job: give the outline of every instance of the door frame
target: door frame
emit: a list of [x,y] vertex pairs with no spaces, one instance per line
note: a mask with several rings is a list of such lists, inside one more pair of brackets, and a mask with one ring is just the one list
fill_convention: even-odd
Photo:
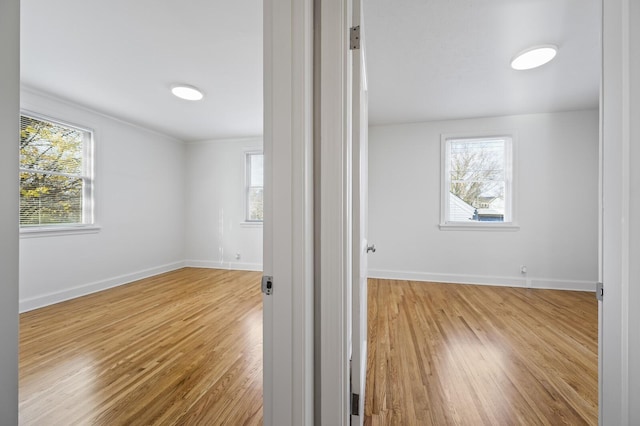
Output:
[[351,233],[352,268],[351,284],[346,287],[351,299],[349,303],[352,308],[347,320],[352,323],[349,336],[351,341],[351,354],[349,396],[358,395],[357,411],[351,406],[351,426],[362,426],[365,418],[367,354],[368,334],[368,284],[367,280],[368,270],[368,142],[368,91],[366,69],[366,28],[364,18],[364,0],[352,0],[352,13],[351,28],[359,26],[360,48],[350,50],[352,65],[351,82],[352,86],[351,117],[352,136],[351,201],[352,228]]
[[[301,55],[305,64],[312,49],[307,38],[295,40],[296,31],[309,35],[312,24],[320,18],[321,41],[319,93],[321,97],[320,115],[322,167],[315,188],[321,187],[322,213],[320,234],[321,278],[320,318],[329,322],[320,324],[316,338],[320,356],[315,368],[320,380],[316,424],[347,424],[347,361],[345,287],[346,283],[344,241],[345,206],[344,177],[345,147],[349,137],[344,112],[348,105],[347,67],[348,59],[344,57],[348,16],[347,0],[315,0],[321,4],[319,16],[309,21],[310,0],[291,3],[265,0],[265,156],[273,155],[273,162],[267,165],[275,170],[281,166],[285,169],[270,180],[273,187],[286,177],[309,178],[300,155],[292,156],[294,129],[299,135],[311,106],[305,90],[290,77],[295,74],[304,81],[308,76],[308,64],[301,67]],[[629,331],[629,319],[638,319],[633,307],[640,305],[640,291],[629,284],[640,282],[640,270],[630,262],[631,255],[639,255],[638,219],[630,215],[640,207],[640,195],[631,192],[631,184],[637,182],[637,172],[630,165],[640,163],[640,154],[632,142],[638,140],[640,129],[631,119],[632,108],[639,108],[640,92],[631,78],[638,70],[638,34],[636,28],[640,22],[638,7],[630,0],[603,0],[603,43],[602,132],[603,250],[602,254],[605,297],[601,305],[602,331],[599,384],[600,388],[600,424],[626,424],[640,418],[640,407],[632,402],[640,399],[640,372],[636,361],[640,355],[640,338]],[[293,207],[292,193],[311,203],[308,192],[288,183],[282,189],[291,218],[301,220],[304,226],[289,225],[286,235],[294,237],[303,251],[303,262],[296,263],[299,252],[288,251],[285,260],[276,266],[273,258],[266,262],[275,246],[265,244],[265,271],[274,273],[274,297],[265,303],[265,322],[272,316],[275,324],[283,325],[286,345],[277,348],[265,338],[265,424],[312,424],[293,420],[308,419],[309,405],[293,403],[297,391],[308,392],[311,379],[307,349],[293,348],[293,340],[307,343],[314,330],[309,328],[307,315],[295,302],[308,300],[308,261],[309,241],[292,231],[308,228],[308,205]],[[293,276],[302,278],[302,295],[292,284]],[[266,220],[264,234],[281,232],[277,225],[269,226]],[[328,158],[338,159],[332,166]],[[282,396],[272,393],[284,389]],[[278,293],[287,300],[278,301]],[[281,354],[287,359],[273,359]],[[308,393],[301,400],[308,401]]]
[[0,4],[0,79],[0,139],[0,226],[0,281],[1,285],[0,310],[0,340],[2,344],[0,348],[0,423],[8,425],[18,425],[18,388],[19,310],[19,267],[18,202],[19,198],[18,185],[18,163],[19,153],[17,136],[19,131],[20,93],[20,56],[19,52],[20,42],[20,2],[16,0],[3,0]]
[[348,425],[350,417],[349,396],[349,316],[351,312],[348,284],[351,280],[351,63],[351,57],[348,46],[351,17],[351,0],[316,0],[319,4],[320,47],[319,63],[319,100],[320,120],[319,127],[320,169],[319,178],[320,202],[319,235],[321,244],[319,250],[320,279],[318,284],[320,289],[319,318],[320,323],[319,356],[320,383],[319,387],[318,424],[329,425]]
[[314,267],[313,246],[314,240],[313,203],[313,0],[299,0],[287,2],[279,0],[265,0],[263,4],[264,60],[264,134],[265,186],[263,237],[263,275],[273,276],[273,294],[263,296],[263,412],[265,425],[294,425],[313,424],[314,408],[313,379],[314,375],[313,316]]
[[599,421],[601,425],[632,424],[640,423],[640,408],[636,402],[640,399],[640,367],[637,360],[640,356],[640,338],[636,330],[630,330],[630,324],[636,324],[640,320],[637,307],[640,303],[640,269],[637,262],[632,262],[640,253],[640,238],[638,212],[640,197],[637,187],[640,183],[637,167],[631,167],[640,161],[639,139],[640,125],[632,119],[632,112],[637,113],[640,103],[640,92],[636,77],[640,71],[640,34],[637,28],[640,23],[640,8],[635,0],[602,0],[603,19],[601,111],[602,129],[601,165],[602,169],[602,275],[604,286],[604,300],[599,303],[600,330],[599,385]]

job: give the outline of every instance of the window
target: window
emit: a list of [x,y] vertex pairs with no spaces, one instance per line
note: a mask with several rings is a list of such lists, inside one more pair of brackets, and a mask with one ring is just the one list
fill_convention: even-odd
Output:
[[264,197],[263,178],[263,161],[264,157],[262,153],[256,152],[249,152],[245,154],[246,156],[246,198],[246,222],[263,222],[263,201]]
[[20,227],[24,230],[32,228],[91,225],[93,221],[92,132],[90,131],[33,115],[23,113],[21,117],[20,138],[20,157],[19,161],[20,193],[19,215]]
[[507,227],[513,224],[513,196],[512,136],[474,137],[457,137],[444,135],[442,139],[443,149],[443,165],[442,212],[441,229],[448,226],[471,227]]

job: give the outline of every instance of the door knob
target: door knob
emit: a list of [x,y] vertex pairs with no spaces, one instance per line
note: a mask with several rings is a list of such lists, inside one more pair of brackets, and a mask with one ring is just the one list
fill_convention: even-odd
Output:
[[374,244],[367,246],[367,250],[366,248],[367,253],[371,252],[375,253],[376,251],[376,249],[375,244]]

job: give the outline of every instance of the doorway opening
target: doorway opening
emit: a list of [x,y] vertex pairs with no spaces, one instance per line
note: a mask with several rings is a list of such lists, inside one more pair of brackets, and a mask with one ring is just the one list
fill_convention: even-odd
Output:
[[[262,6],[259,2],[246,1],[203,5],[157,2],[86,4],[21,1],[21,109],[25,115],[83,130],[83,144],[71,139],[61,126],[36,129],[31,121],[21,128],[21,217],[25,218],[20,231],[20,419],[26,425],[59,418],[62,423],[87,422],[176,421],[181,418],[208,420],[211,415],[234,424],[238,419],[257,424],[262,420],[262,297],[260,290],[263,246],[263,192],[261,155],[263,150]],[[201,90],[200,99],[186,100],[171,94],[177,85]],[[37,214],[27,215],[35,205]]]
[[[409,2],[402,10],[375,1],[367,5],[368,64],[370,93],[369,162],[369,237],[378,246],[377,256],[370,258],[369,277],[396,283],[409,303],[420,298],[413,289],[414,283],[437,287],[434,283],[451,283],[450,297],[460,298],[453,284],[496,286],[497,296],[491,299],[496,312],[503,307],[517,318],[518,311],[508,304],[510,287],[533,295],[550,290],[592,297],[599,277],[600,217],[600,67],[601,5],[596,1],[578,5],[570,1],[561,3],[563,12],[548,20],[534,18],[557,3],[515,4],[500,2],[481,10],[444,3]],[[511,139],[513,182],[503,179],[479,179],[470,172],[454,176],[450,157],[447,161],[447,142],[508,135]],[[581,391],[590,410],[586,422],[597,422],[597,328],[597,303],[593,297],[591,309],[590,348],[592,371],[589,383]],[[557,58],[535,70],[519,71],[509,68],[515,54],[532,45],[551,43],[559,45]],[[427,327],[416,312],[411,325],[415,334],[426,333]],[[445,298],[434,310],[458,309]],[[479,193],[471,194],[475,183],[491,181],[491,188],[479,184]],[[504,194],[512,194],[511,211],[506,210]],[[452,186],[466,184],[469,191],[454,193]],[[477,316],[486,303],[470,298],[480,304],[472,310]],[[385,403],[372,401],[373,406],[382,407]],[[583,72],[575,76],[576,63]],[[401,40],[412,39],[410,47]],[[572,212],[580,210],[579,219]],[[543,25],[528,24],[545,21]]]

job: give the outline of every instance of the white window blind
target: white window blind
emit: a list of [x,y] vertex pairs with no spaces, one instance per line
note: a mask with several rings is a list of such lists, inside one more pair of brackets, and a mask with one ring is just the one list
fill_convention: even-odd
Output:
[[264,164],[264,157],[262,153],[254,152],[247,152],[246,157],[246,222],[263,222],[263,212],[264,190],[263,186]]
[[36,227],[70,225],[88,225],[93,223],[92,134],[92,131],[24,113],[21,116],[19,169],[20,177],[20,227]]

